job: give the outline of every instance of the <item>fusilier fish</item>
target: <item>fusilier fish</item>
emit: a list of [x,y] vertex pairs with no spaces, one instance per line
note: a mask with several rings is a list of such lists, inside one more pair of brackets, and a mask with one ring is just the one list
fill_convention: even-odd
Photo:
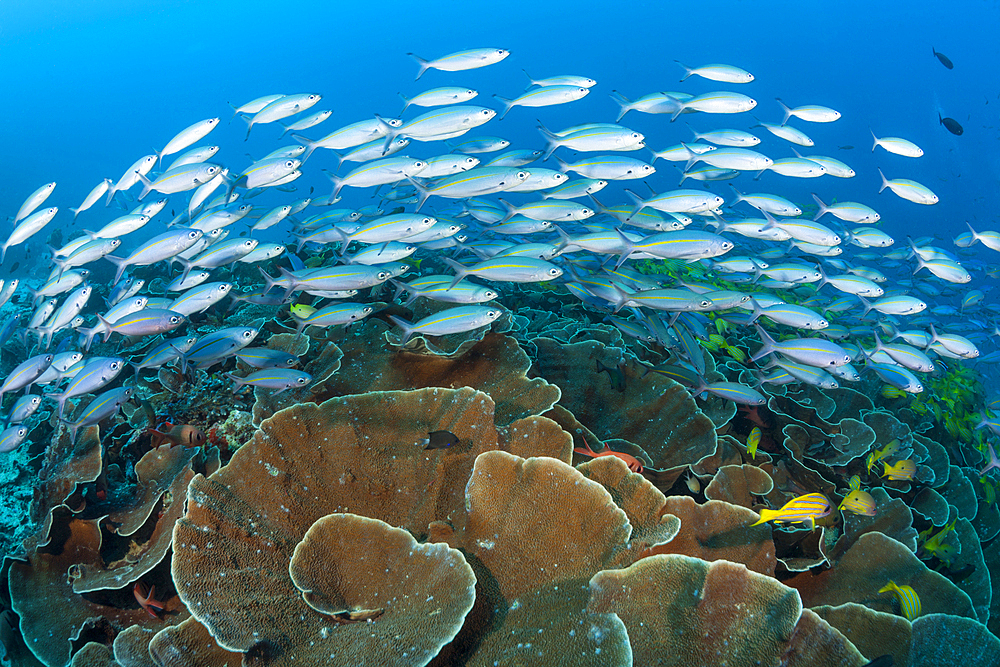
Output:
[[555,85],[549,86],[534,87],[514,99],[507,99],[494,94],[494,97],[504,104],[504,109],[500,116],[501,121],[512,108],[517,106],[528,107],[541,107],[562,104],[582,99],[590,92],[588,87],[576,86]]
[[511,54],[506,49],[484,48],[478,48],[458,52],[446,55],[433,60],[426,60],[413,53],[407,54],[419,63],[420,67],[414,80],[419,80],[428,69],[435,69],[450,72],[461,71],[483,67],[494,64],[501,61]]
[[6,252],[9,247],[19,245],[33,236],[43,229],[55,216],[58,211],[58,207],[51,207],[34,212],[28,215],[16,226],[7,239],[0,247],[0,264],[2,264],[5,258]]
[[143,266],[166,260],[186,250],[195,244],[204,235],[201,230],[180,229],[166,232],[151,239],[136,249],[126,259],[107,254],[104,258],[117,265],[117,272],[113,282],[118,282],[125,270],[130,266]]
[[394,316],[389,316],[392,321],[404,331],[398,345],[403,346],[415,332],[435,336],[439,336],[469,331],[489,325],[503,314],[503,310],[498,307],[482,306],[460,306],[446,309],[413,323]]
[[74,220],[82,212],[92,207],[109,189],[112,185],[112,180],[106,178],[91,190],[79,207],[68,209],[74,213]]
[[474,89],[455,87],[441,87],[426,91],[408,98],[401,93],[398,95],[404,100],[405,104],[402,111],[405,112],[409,106],[432,107],[464,103],[476,97],[479,93]]
[[218,126],[220,118],[210,118],[196,123],[188,127],[183,130],[170,140],[162,150],[157,152],[158,161],[162,161],[163,157],[177,153],[192,145],[203,138]]
[[709,80],[736,84],[748,83],[754,80],[754,76],[750,72],[734,66],[721,64],[711,64],[699,67],[691,68],[686,66],[679,61],[674,61],[686,71],[681,81],[684,81],[691,76],[695,75]]
[[250,132],[255,124],[264,124],[278,121],[310,108],[321,100],[321,94],[303,93],[283,96],[269,103],[254,114],[248,121],[248,126],[245,141],[249,136]]
[[888,188],[895,194],[900,197],[918,204],[927,205],[932,205],[938,203],[939,199],[937,195],[921,184],[911,180],[905,179],[896,179],[890,180],[886,178],[879,168],[879,173],[882,180],[882,185],[879,191],[880,193]]
[[18,222],[32,214],[51,194],[56,186],[56,182],[50,182],[40,187],[30,195],[22,204],[14,218],[14,223],[16,226]]
[[241,377],[228,373],[223,373],[224,376],[234,381],[234,393],[238,392],[241,388],[247,385],[275,390],[273,395],[278,395],[289,389],[307,386],[312,380],[312,376],[306,372],[290,369],[273,368],[263,370]]

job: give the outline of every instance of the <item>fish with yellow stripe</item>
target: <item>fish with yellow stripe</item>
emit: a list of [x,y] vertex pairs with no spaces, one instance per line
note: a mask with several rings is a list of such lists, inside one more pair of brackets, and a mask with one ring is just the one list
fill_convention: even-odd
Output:
[[751,431],[747,438],[747,450],[753,459],[755,459],[757,449],[761,439],[761,430],[759,427],[755,426]]
[[911,621],[917,618],[921,612],[921,605],[919,597],[911,586],[899,586],[895,582],[891,581],[879,590],[879,593],[890,592],[894,593],[899,602],[901,614]]
[[883,461],[884,471],[882,475],[892,481],[909,481],[913,479],[916,469],[915,461],[908,459],[903,459],[891,465],[887,462]]
[[839,510],[847,509],[856,514],[867,516],[876,516],[876,502],[872,495],[866,491],[859,488],[850,491],[838,507]]
[[832,510],[830,502],[822,493],[810,493],[790,500],[778,510],[763,509],[759,511],[760,519],[750,526],[759,525],[766,522],[773,521],[777,523],[805,523],[810,530],[814,528],[816,519],[829,515]]
[[957,517],[935,534],[931,535],[933,528],[927,530],[920,533],[920,538],[926,538],[918,549],[918,553],[922,552],[933,556],[944,562],[946,566],[950,567],[952,558],[957,555],[957,551],[954,545],[944,541],[948,534],[954,530],[957,521]]
[[867,471],[870,473],[874,464],[883,459],[893,455],[899,450],[901,442],[897,439],[893,439],[882,448],[871,453],[866,460]]

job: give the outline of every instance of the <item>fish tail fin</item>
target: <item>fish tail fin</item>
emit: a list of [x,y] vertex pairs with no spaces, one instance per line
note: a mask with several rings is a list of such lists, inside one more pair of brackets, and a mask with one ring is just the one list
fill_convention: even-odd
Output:
[[792,110],[788,106],[784,104],[780,98],[775,98],[779,105],[781,106],[784,113],[785,114],[781,124],[783,126],[787,123],[792,114]]
[[304,164],[318,146],[318,142],[315,142],[302,135],[293,133],[291,136],[301,144],[306,146],[306,150],[301,159]]
[[966,224],[970,231],[974,242],[978,242],[980,240],[979,235],[974,229],[968,221],[966,221]]
[[467,267],[452,259],[442,256],[440,259],[457,273],[450,285],[448,289],[452,288],[460,282],[469,272]]
[[279,139],[283,138],[291,129],[289,125],[286,125],[282,123],[278,123],[283,129],[280,135],[279,134]]
[[557,254],[562,252],[563,249],[568,246],[571,242],[571,238],[560,226],[553,224],[553,227],[560,236],[560,243],[556,246],[557,250]]
[[266,286],[264,292],[269,292],[277,283],[280,278],[274,278],[267,273],[262,267],[257,267],[262,276],[265,281]]
[[881,170],[882,169],[878,169],[879,174],[882,180],[882,184],[880,188],[879,193],[883,192],[889,185],[888,181]]
[[616,284],[612,282],[611,284],[615,291],[615,295],[610,299],[615,307],[614,312],[617,313],[628,303],[632,294],[625,291]]
[[876,136],[871,128],[869,128],[869,129],[874,141],[874,143],[872,147],[872,151],[873,153],[878,146],[879,146],[880,142],[880,141]]
[[646,204],[644,200],[635,193],[629,189],[625,189],[625,191],[633,200],[636,205],[636,207],[629,216],[630,219],[635,217],[640,212],[645,208]]
[[759,304],[755,299],[751,297],[750,302],[753,309],[747,324],[752,324],[756,322],[759,317],[763,314]]
[[102,325],[104,329],[103,334],[103,342],[107,342],[113,332],[112,329],[112,324],[105,319],[102,314],[95,314],[98,318],[100,325]]
[[543,162],[548,160],[553,153],[560,145],[560,137],[546,128],[539,120],[538,122],[537,128],[542,134],[548,142],[543,159]]
[[105,259],[116,265],[117,269],[116,275],[114,279],[111,283],[112,285],[117,284],[129,264],[126,264],[127,258],[122,258],[109,254],[104,256]]
[[344,185],[343,180],[327,170],[323,170],[332,183],[334,188],[331,197],[335,199],[338,197],[340,191]]
[[506,212],[504,216],[496,224],[501,224],[509,220],[516,214],[517,208],[516,206],[501,197],[498,198],[502,205],[506,208]]
[[554,156],[559,168],[558,171],[563,173],[567,173],[570,169],[570,165],[566,162],[562,160],[557,156]]
[[898,587],[894,581],[890,580],[886,585],[879,589],[878,593],[889,592],[894,592]]
[[615,89],[610,95],[611,99],[617,103],[620,107],[619,113],[615,121],[617,123],[633,108],[632,103],[624,96]]
[[85,352],[89,350],[96,334],[100,332],[102,326],[98,326],[91,328],[82,328],[78,330],[79,335],[78,344]]
[[502,120],[507,114],[513,106],[513,101],[502,97],[498,95],[494,94],[493,97],[501,102],[505,106],[498,120]]
[[701,160],[701,156],[690,149],[685,142],[681,142],[681,146],[687,151],[688,155],[688,159],[683,170],[685,174],[696,164]]
[[418,72],[414,80],[419,80],[429,67],[429,61],[422,58],[413,53],[408,53],[407,55],[414,59],[418,63],[420,67]]
[[525,89],[525,90],[529,89],[533,84],[534,86],[534,81],[535,81],[526,70],[522,68],[522,71],[525,75],[528,78],[529,82]]
[[411,103],[410,99],[405,96],[400,92],[397,92],[398,96],[404,101],[404,106],[400,113],[405,112]]
[[677,102],[677,108],[671,116],[670,122],[674,122],[680,114],[682,114],[687,109],[685,103],[671,96],[667,95],[666,97],[669,97]]
[[[624,247],[615,266],[616,270],[629,258],[634,251],[635,244],[627,237],[622,233],[620,229],[615,228],[615,230],[622,242]],[[625,302],[623,301],[618,306],[615,312],[619,310]]]
[[769,521],[777,514],[777,510],[762,509],[759,513],[760,519],[748,527],[752,527],[763,524]]
[[775,341],[759,324],[755,324],[755,328],[762,341],[762,346],[755,354],[751,356],[751,361],[756,361],[769,354],[775,351]]
[[234,382],[233,393],[237,393],[241,388],[247,384],[242,378],[231,373],[225,372],[222,375]]
[[414,325],[406,320],[389,314],[389,319],[403,330],[403,335],[398,345],[401,346],[405,344],[412,334],[414,329]]
[[417,191],[419,198],[418,203],[415,209],[415,212],[419,212],[424,204],[431,194],[429,189],[419,183],[412,177],[406,174],[403,175]]
[[734,206],[742,201],[746,201],[744,196],[732,183],[728,183],[729,187],[732,189],[736,196],[736,199],[727,206]]
[[824,215],[830,210],[827,206],[819,197],[816,193],[812,193],[812,197],[817,204],[818,208],[817,215],[812,219],[815,221],[822,217]]
[[684,76],[679,81],[682,82],[689,78],[693,73],[692,69],[688,67],[679,61],[677,59],[673,61],[683,68],[685,72]]
[[859,295],[857,296],[862,303],[864,310],[862,317],[863,319],[873,308],[872,303],[863,297]]
[[138,198],[140,201],[152,191],[152,182],[143,174],[140,171],[136,170],[135,173],[138,178],[144,185],[144,189],[140,194]]

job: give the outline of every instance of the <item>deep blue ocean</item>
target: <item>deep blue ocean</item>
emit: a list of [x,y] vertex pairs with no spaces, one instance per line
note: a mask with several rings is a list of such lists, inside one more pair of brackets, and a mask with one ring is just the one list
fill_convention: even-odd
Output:
[[[0,212],[12,216],[27,195],[46,181],[59,182],[49,205],[74,208],[102,177],[117,179],[136,158],[161,147],[178,131],[203,118],[232,116],[230,107],[269,93],[318,92],[325,97],[315,109],[333,109],[332,118],[305,134],[314,138],[375,113],[394,117],[403,106],[396,93],[413,94],[435,86],[466,85],[481,91],[473,103],[499,108],[490,95],[517,96],[528,84],[522,69],[537,77],[577,73],[599,81],[587,98],[572,104],[538,109],[518,108],[480,133],[503,136],[519,147],[544,146],[535,119],[554,127],[613,120],[618,107],[608,96],[615,89],[631,99],[656,91],[702,92],[735,88],[759,100],[754,115],[767,122],[780,122],[779,96],[790,105],[821,104],[842,111],[843,119],[827,125],[792,122],[816,140],[816,150],[849,163],[858,173],[855,179],[798,180],[768,173],[756,185],[744,174],[735,183],[744,190],[773,191],[800,202],[815,190],[825,199],[854,200],[876,207],[889,234],[955,236],[967,221],[984,228],[997,227],[995,198],[1000,174],[1000,91],[994,75],[1000,65],[995,39],[1000,10],[996,2],[785,2],[609,3],[583,0],[572,3],[345,2],[119,1],[86,2],[6,0],[0,7],[0,76],[5,90],[0,138],[4,151]],[[726,117],[687,114],[672,125],[666,117],[630,112],[624,124],[646,134],[648,146],[658,149],[692,137],[685,122],[702,131],[722,126],[746,129],[756,122],[750,114]],[[238,118],[206,139],[224,147],[217,160],[236,169],[277,146],[278,126],[261,126],[243,143],[244,125]],[[414,83],[417,68],[408,51],[431,59],[460,49],[491,46],[508,49],[513,55],[494,67],[454,73],[431,71]],[[738,65],[756,75],[754,83],[733,87],[693,77],[681,85],[677,59],[691,66],[717,62]],[[937,206],[919,207],[882,192],[876,166],[890,178],[910,178],[931,187],[942,199]],[[918,161],[871,150],[870,127],[878,134],[906,137],[922,147],[926,155]],[[328,183],[317,167],[334,168],[336,161],[323,151],[295,185],[327,195]],[[764,132],[760,150],[773,157],[790,157],[789,144]],[[966,130],[956,138],[938,123],[938,113],[957,119]],[[956,68],[947,71],[932,55],[932,46],[952,59]],[[418,144],[407,151],[416,158],[439,152]],[[94,209],[79,222],[94,224],[102,213]],[[15,262],[25,250],[19,246],[9,253]],[[53,224],[69,224],[62,214]]]

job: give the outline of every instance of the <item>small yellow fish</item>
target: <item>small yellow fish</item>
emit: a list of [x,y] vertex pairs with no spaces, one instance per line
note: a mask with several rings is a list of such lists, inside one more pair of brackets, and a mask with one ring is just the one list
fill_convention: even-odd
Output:
[[759,427],[755,426],[751,431],[747,438],[747,450],[753,459],[755,459],[756,452],[761,438],[761,431]]
[[746,360],[746,353],[740,348],[726,344],[725,348],[726,352],[735,360],[742,363]]
[[300,319],[306,319],[316,312],[318,310],[311,306],[304,304],[296,304],[291,306],[290,310],[293,317]]
[[778,510],[762,509],[760,513],[760,519],[750,526],[755,526],[770,521],[778,523],[805,523],[811,531],[815,526],[815,519],[827,516],[832,510],[829,500],[823,495],[819,493],[811,493],[790,500]]
[[917,618],[921,612],[921,605],[919,597],[911,586],[899,586],[890,580],[888,584],[879,590],[879,593],[888,592],[890,591],[894,593],[899,602],[902,615],[911,621]]
[[992,505],[996,500],[996,492],[995,488],[991,482],[987,479],[981,479],[984,489],[984,498],[988,505]]
[[897,388],[890,385],[885,385],[882,389],[880,393],[883,398],[890,399],[894,399],[906,397],[907,393]]
[[915,461],[908,459],[903,459],[892,465],[883,461],[884,468],[883,477],[887,477],[892,481],[908,481],[912,480],[916,470]]
[[954,529],[957,518],[944,527],[934,535],[930,535],[933,527],[921,533],[920,536],[928,538],[920,546],[919,550],[930,554],[942,560],[946,565],[950,567],[950,562],[956,551],[954,546],[944,542],[945,537]]
[[856,490],[860,490],[861,486],[861,478],[857,475],[853,475],[849,481],[849,487],[852,491]]
[[717,348],[723,348],[728,345],[723,335],[717,334],[709,334],[709,342],[713,343]]
[[876,516],[875,500],[868,492],[858,489],[850,492],[840,504],[837,508],[841,510],[847,509],[857,514],[868,516]]
[[898,439],[893,439],[881,449],[875,451],[870,454],[866,461],[867,465],[867,469],[869,473],[876,462],[893,455],[900,449],[900,443]]

